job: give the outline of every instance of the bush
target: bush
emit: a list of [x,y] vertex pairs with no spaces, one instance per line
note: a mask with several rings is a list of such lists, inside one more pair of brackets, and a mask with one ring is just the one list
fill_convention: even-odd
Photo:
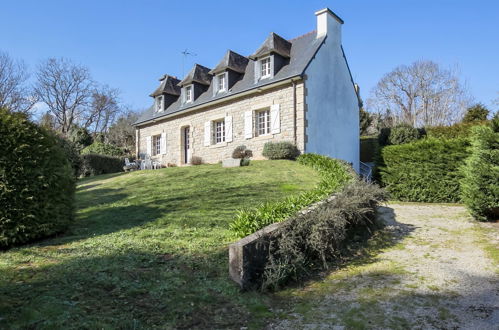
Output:
[[66,229],[73,219],[73,203],[75,187],[75,180],[69,163],[55,136],[44,129],[29,121],[26,116],[18,113],[10,113],[0,109],[0,213],[0,248],[21,244],[58,233]]
[[232,154],[232,158],[237,159],[248,159],[252,157],[253,157],[253,152],[245,147],[247,146],[241,145],[237,147],[234,150]]
[[72,142],[60,136],[56,136],[58,142],[60,146],[63,150],[67,158],[71,165],[72,171],[75,178],[78,178],[81,168],[81,163],[82,163],[78,147]]
[[99,154],[82,154],[81,157],[82,163],[80,172],[80,176],[83,177],[99,175],[103,174],[114,173],[123,171],[124,159],[117,157],[110,156]]
[[440,126],[426,127],[425,129],[427,137],[440,138],[450,139],[459,138],[467,138],[470,136],[472,127],[479,125],[485,125],[487,122],[470,122],[468,123],[461,123],[455,124],[451,126]]
[[91,135],[88,131],[87,129],[75,125],[70,129],[69,136],[69,140],[74,144],[78,151],[80,151],[86,147],[91,145],[93,143],[93,139]]
[[311,268],[318,268],[327,269],[330,263],[342,255],[354,242],[368,238],[376,227],[376,209],[379,202],[386,200],[386,195],[383,190],[376,186],[357,180],[348,185],[333,199],[324,202],[306,213],[297,215],[289,220],[273,233],[267,242],[269,258],[264,267],[263,275],[259,287],[264,290],[271,290],[276,289],[291,280],[299,280],[310,272]]
[[254,209],[247,209],[239,211],[234,221],[230,226],[231,230],[239,237],[243,237],[253,233],[262,228],[273,223],[282,221],[295,214],[300,210],[313,203],[321,200],[340,189],[355,176],[355,172],[344,162],[324,156],[315,154],[305,154],[298,157],[297,161],[304,165],[310,166],[319,172],[321,179],[319,185],[313,190],[301,194],[297,196],[291,196],[282,201],[265,203]]
[[378,138],[375,136],[364,136],[360,138],[360,161],[368,163],[369,162],[373,162],[379,147],[378,142]]
[[406,124],[402,124],[392,127],[388,138],[388,145],[398,145],[412,142],[417,140],[421,137],[418,129]]
[[201,165],[202,163],[202,158],[198,156],[192,156],[191,159],[191,165]]
[[487,117],[490,111],[483,105],[483,104],[479,103],[473,106],[468,108],[463,118],[462,122],[466,123],[475,122],[482,122],[487,120]]
[[124,150],[120,148],[110,144],[106,144],[101,142],[94,142],[89,146],[85,148],[80,152],[83,154],[98,154],[111,156],[118,157],[124,156]]
[[459,167],[463,165],[467,154],[468,142],[464,139],[457,139],[441,140],[428,138],[415,142],[401,145],[384,147],[381,151],[377,166],[382,185],[386,187],[391,196],[395,199],[403,201],[426,202],[460,202],[459,187],[459,181],[462,177]]
[[250,162],[250,159],[248,158],[245,158],[241,159],[240,167],[241,166],[249,166]]
[[289,142],[267,142],[264,146],[262,154],[265,157],[272,160],[281,159],[286,159],[293,160],[300,155],[300,151],[298,149],[293,143]]
[[481,126],[472,128],[473,134],[471,138],[471,156],[466,160],[466,164],[462,167],[464,177],[461,181],[461,193],[462,199],[474,217],[480,220],[495,220],[499,219],[499,186],[498,182],[499,174],[499,133],[494,131],[489,127]]

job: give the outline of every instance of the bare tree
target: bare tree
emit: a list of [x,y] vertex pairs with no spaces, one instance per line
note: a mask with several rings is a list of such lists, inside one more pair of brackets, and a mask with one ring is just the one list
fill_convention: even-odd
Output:
[[138,119],[138,113],[129,109],[120,114],[120,115],[114,123],[110,127],[108,133],[108,138],[109,142],[115,145],[126,149],[130,151],[134,151],[136,137],[135,132],[135,128],[133,125]]
[[51,58],[40,63],[36,76],[37,80],[35,87],[35,92],[39,99],[45,103],[55,118],[57,129],[66,135],[73,125],[85,120],[94,90],[94,84],[87,67],[75,64],[69,60],[61,58],[59,59]]
[[95,90],[92,95],[89,111],[82,126],[89,129],[94,135],[98,133],[101,134],[105,134],[120,112],[121,110],[119,104],[119,90],[111,88],[107,86],[105,86]]
[[382,113],[390,112],[395,124],[406,123],[415,126],[425,126],[448,125],[459,121],[470,102],[467,92],[460,82],[456,71],[439,68],[438,64],[431,61],[417,61],[409,66],[403,65],[396,68],[381,79],[372,91],[372,95],[368,102],[369,109]]
[[28,113],[33,107],[36,102],[36,99],[26,83],[29,77],[25,64],[22,60],[15,61],[6,53],[0,51],[0,108],[6,108],[12,111]]

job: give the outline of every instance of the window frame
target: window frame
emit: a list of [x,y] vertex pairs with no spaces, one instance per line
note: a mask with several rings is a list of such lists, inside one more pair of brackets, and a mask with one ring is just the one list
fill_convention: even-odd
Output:
[[[216,79],[217,85],[216,84],[217,93],[219,93],[227,91],[227,76],[225,71],[224,73],[218,74]],[[223,88],[220,87],[220,84],[222,80],[223,82]]]
[[189,85],[184,87],[185,97],[185,103],[192,103],[194,99],[194,92],[193,85]]
[[163,111],[163,103],[164,97],[163,95],[159,95],[158,97],[157,95],[156,102],[156,112],[160,112]]
[[[259,60],[260,79],[264,79],[269,78],[272,76],[272,72],[271,63],[272,65],[271,57],[269,56],[267,57],[265,57]],[[267,72],[268,70],[268,73],[264,74],[264,71]],[[264,69],[264,65],[265,65],[265,69]]]
[[161,153],[161,134],[157,135],[153,135],[152,138],[152,156],[160,155]]
[[[225,118],[221,118],[223,119],[213,120],[212,123],[212,127],[213,133],[212,140],[213,144],[218,144],[227,142],[226,141],[226,133]],[[220,133],[218,130],[220,127]]]
[[270,109],[263,109],[255,111],[255,130],[256,136],[261,136],[270,135],[271,133],[271,113]]

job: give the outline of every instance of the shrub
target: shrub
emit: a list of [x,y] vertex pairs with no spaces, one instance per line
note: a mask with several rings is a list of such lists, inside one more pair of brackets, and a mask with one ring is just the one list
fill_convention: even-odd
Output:
[[94,142],[89,146],[85,148],[80,152],[83,154],[98,154],[112,156],[117,157],[124,156],[124,152],[125,151],[120,148],[110,144],[106,144],[101,142]]
[[464,177],[461,181],[461,193],[462,199],[474,217],[480,220],[497,220],[499,217],[499,186],[498,182],[499,174],[499,133],[493,131],[490,127],[482,126],[472,128],[473,134],[471,138],[471,155],[466,161],[465,166],[462,167]]
[[265,157],[272,160],[279,159],[288,159],[293,160],[300,155],[300,151],[298,149],[293,143],[289,142],[267,142],[264,146],[262,154]]
[[311,268],[318,268],[327,269],[330,264],[347,251],[353,242],[367,238],[376,227],[376,208],[379,202],[386,200],[386,193],[377,186],[356,180],[345,187],[334,199],[328,200],[307,212],[297,215],[289,220],[273,233],[267,242],[269,258],[264,267],[263,275],[259,287],[264,290],[275,290],[290,280],[299,280],[310,272]]
[[245,158],[241,159],[240,167],[241,166],[249,166],[250,162],[250,159],[248,158]]
[[191,159],[190,163],[193,165],[201,165],[202,163],[202,158],[198,156],[192,156]]
[[70,130],[69,135],[69,139],[75,146],[78,150],[79,151],[92,144],[93,143],[93,139],[88,130],[83,127],[81,127],[74,125]]
[[479,103],[473,106],[468,108],[463,118],[462,122],[466,123],[473,122],[482,122],[487,120],[487,117],[490,111],[483,105],[483,104]]
[[373,162],[379,147],[378,142],[378,138],[375,136],[364,136],[360,138],[360,161],[365,162]]
[[57,141],[64,152],[69,162],[70,162],[74,177],[77,178],[80,172],[81,168],[81,163],[82,163],[78,147],[72,142],[60,136],[56,136]]
[[73,219],[73,201],[75,186],[75,182],[71,167],[63,151],[54,136],[46,130],[29,121],[26,116],[18,113],[10,113],[0,109],[0,179],[0,248],[24,243],[37,239],[53,235],[66,229]]
[[468,123],[461,123],[455,124],[451,126],[440,126],[426,127],[425,129],[427,137],[440,138],[452,139],[457,138],[466,138],[470,136],[472,127],[479,125],[485,125],[487,122],[470,122]]
[[247,209],[239,211],[234,221],[230,226],[231,230],[239,237],[243,237],[253,233],[262,228],[273,223],[282,221],[295,214],[300,210],[313,203],[321,200],[340,189],[355,176],[351,167],[344,162],[324,156],[315,154],[305,154],[298,157],[297,161],[302,164],[313,168],[318,171],[321,178],[319,185],[312,191],[305,192],[297,196],[291,196],[282,201],[265,203],[259,206],[255,209]]
[[253,152],[245,147],[247,146],[241,145],[237,147],[236,147],[233,152],[232,154],[232,158],[237,159],[247,159],[253,157]]
[[459,169],[467,156],[467,150],[468,142],[464,139],[457,139],[441,140],[428,138],[415,142],[401,145],[384,147],[381,151],[377,166],[382,185],[386,187],[391,196],[395,199],[403,201],[428,202],[456,202],[460,201],[459,192],[459,182],[461,175]]
[[401,124],[391,128],[390,133],[388,139],[388,145],[398,145],[412,142],[417,140],[421,137],[418,129],[406,124]]
[[124,161],[122,158],[110,156],[99,154],[82,154],[81,157],[82,163],[80,172],[80,176],[84,177],[119,172],[123,171]]

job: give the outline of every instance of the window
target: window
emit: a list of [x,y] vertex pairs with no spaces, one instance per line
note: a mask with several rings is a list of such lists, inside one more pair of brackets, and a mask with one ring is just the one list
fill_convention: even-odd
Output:
[[163,96],[158,96],[156,99],[156,111],[158,112],[163,110]]
[[265,110],[261,111],[256,112],[256,130],[258,135],[263,135],[270,134],[270,110]]
[[186,87],[185,88],[185,103],[188,103],[193,101],[193,91],[192,86],[188,86]]
[[159,155],[161,152],[161,135],[154,135],[152,141],[153,139],[152,154],[155,155]]
[[225,142],[225,120],[218,120],[213,122],[213,128],[214,136],[213,141],[216,143],[220,143]]
[[217,92],[221,92],[226,91],[227,87],[226,74],[224,73],[217,75]]
[[260,77],[261,79],[270,77],[271,75],[271,61],[270,57],[266,57],[268,58],[261,59],[260,62]]

